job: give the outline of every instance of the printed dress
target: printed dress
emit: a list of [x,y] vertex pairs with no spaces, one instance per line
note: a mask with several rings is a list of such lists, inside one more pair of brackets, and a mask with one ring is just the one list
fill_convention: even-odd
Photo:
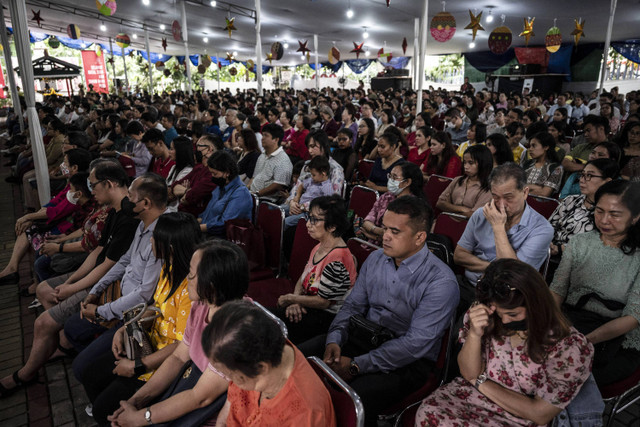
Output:
[[[486,364],[486,374],[489,380],[493,381],[510,390],[529,396],[537,396],[556,407],[564,409],[578,393],[583,384],[590,375],[593,352],[593,347],[581,333],[571,327],[571,334],[548,350],[546,359],[543,364],[537,364],[530,359],[525,352],[525,346],[512,347],[510,338],[483,340],[483,360]],[[447,426],[451,427],[474,426],[492,427],[535,426],[531,421],[512,415],[486,397],[465,379],[458,377],[448,384],[438,389],[422,402],[416,416],[416,426]],[[460,333],[460,341],[464,342],[468,328],[468,312],[465,318],[465,326]]]

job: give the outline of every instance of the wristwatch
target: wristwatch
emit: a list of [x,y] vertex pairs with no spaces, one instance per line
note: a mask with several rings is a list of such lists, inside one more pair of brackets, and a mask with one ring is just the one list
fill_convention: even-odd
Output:
[[487,377],[485,373],[481,374],[476,378],[475,384],[475,388],[478,389],[480,385],[487,381]]
[[150,407],[147,407],[145,413],[145,419],[149,425],[153,425],[153,423],[151,419],[151,412]]
[[359,375],[360,369],[357,363],[352,359],[350,363],[349,370],[350,375],[355,376]]
[[142,361],[140,357],[136,357],[135,360],[134,372],[136,376],[139,376],[144,374],[148,371],[147,370]]

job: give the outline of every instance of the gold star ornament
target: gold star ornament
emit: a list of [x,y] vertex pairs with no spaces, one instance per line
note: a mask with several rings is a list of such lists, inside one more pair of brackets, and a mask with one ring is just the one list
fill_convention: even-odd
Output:
[[581,37],[585,36],[583,31],[584,27],[586,21],[585,21],[581,19],[580,21],[576,20],[575,21],[575,29],[570,34],[574,36],[574,40],[576,47]]
[[268,60],[272,65],[272,61],[274,58],[273,53],[269,52],[266,56],[266,60]]
[[473,34],[473,37],[472,39],[474,42],[477,34],[477,31],[485,31],[481,24],[482,12],[481,12],[476,16],[474,16],[473,12],[469,9],[469,13],[471,21],[465,28],[466,29],[471,29]]
[[525,39],[525,45],[528,46],[529,41],[531,37],[535,36],[535,33],[533,31],[533,25],[536,17],[532,17],[530,21],[526,18],[524,18],[524,29],[519,35],[520,37],[524,37]]
[[232,31],[238,30],[237,29],[234,24],[235,20],[235,18],[230,18],[232,19],[226,18],[225,19],[226,23],[225,30],[228,31],[228,32],[230,39],[232,35]]

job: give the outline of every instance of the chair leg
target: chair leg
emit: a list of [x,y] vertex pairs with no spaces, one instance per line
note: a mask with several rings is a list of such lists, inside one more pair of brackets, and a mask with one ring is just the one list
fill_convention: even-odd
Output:
[[607,421],[606,427],[610,427],[613,426],[613,422],[616,417],[617,413],[616,414],[617,409],[620,404],[621,400],[621,396],[617,396],[613,402],[613,404],[609,414],[609,417]]

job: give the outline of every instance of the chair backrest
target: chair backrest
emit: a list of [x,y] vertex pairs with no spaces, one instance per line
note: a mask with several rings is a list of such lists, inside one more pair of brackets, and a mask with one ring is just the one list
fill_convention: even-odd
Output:
[[297,225],[293,243],[288,272],[290,280],[295,284],[302,274],[307,263],[312,250],[319,243],[309,235],[306,224],[306,220],[304,218],[300,218]]
[[338,427],[364,427],[364,408],[361,399],[352,388],[320,359],[314,356],[308,358],[309,363],[322,381],[330,394],[336,416]]
[[433,232],[439,234],[446,236],[451,240],[454,250],[466,227],[468,220],[465,216],[456,214],[443,212],[437,216]]
[[527,202],[534,210],[542,215],[547,219],[549,219],[559,204],[558,200],[556,199],[540,196],[529,195],[527,198]]
[[284,210],[278,206],[269,202],[263,201],[259,203],[258,212],[257,225],[265,234],[265,240],[266,258],[267,266],[275,270],[279,274],[281,270],[282,254],[282,246],[284,226],[285,214]]
[[362,218],[366,217],[379,197],[379,193],[377,191],[361,185],[355,185],[351,191],[348,209],[353,210],[354,214]]
[[256,193],[251,193],[252,201],[252,222],[257,225],[257,220],[259,204],[260,202],[259,198]]
[[355,258],[357,262],[357,271],[359,272],[361,267],[371,253],[379,249],[379,247],[371,243],[361,239],[357,238],[350,238],[347,242],[347,246],[352,254]]
[[259,308],[271,319],[278,324],[285,338],[289,337],[288,336],[288,330],[286,325],[285,322],[268,310],[262,305],[258,302],[254,300],[253,299],[252,303]]
[[360,180],[367,180],[369,177],[373,168],[375,161],[371,160],[364,159],[359,161],[357,171],[357,178]]
[[431,206],[434,210],[434,215],[437,215],[436,210],[436,205],[439,197],[453,180],[452,178],[436,175],[431,175],[423,187],[425,195]]
[[544,261],[539,270],[540,273],[545,280],[547,279],[547,275],[548,269],[550,263],[551,255],[551,250],[549,247],[547,250],[547,255]]

